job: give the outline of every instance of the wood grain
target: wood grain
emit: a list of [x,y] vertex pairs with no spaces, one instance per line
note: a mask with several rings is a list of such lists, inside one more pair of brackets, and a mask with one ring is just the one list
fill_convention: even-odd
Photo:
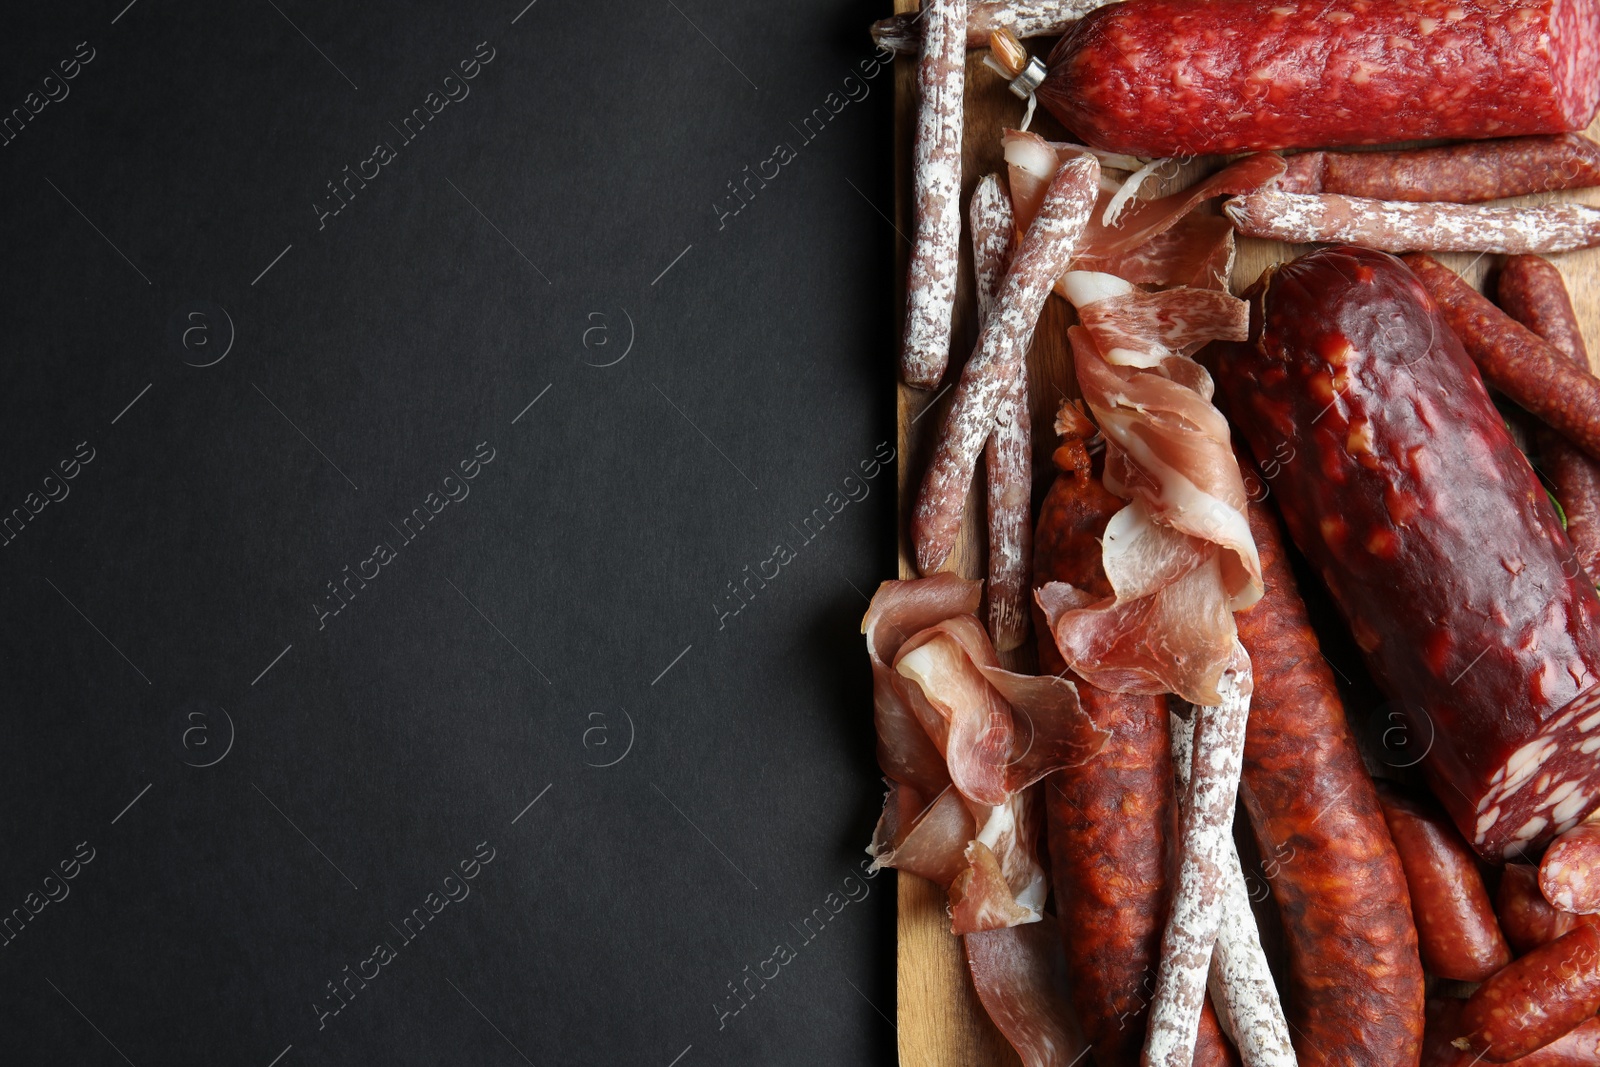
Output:
[[[959,939],[950,933],[944,891],[914,876],[898,875],[897,1007],[900,1061],[903,1067],[1017,1067],[1021,1062],[987,1018],[972,989]],[[1034,442],[1035,508],[1054,474],[1049,457],[1055,446],[1053,422],[1062,399],[1079,396],[1065,334],[1074,314],[1063,300],[1053,296],[1046,305],[1028,359]],[[1001,130],[1020,124],[1024,107],[974,51],[968,53],[963,158],[963,204],[982,175],[1005,170],[1000,144]],[[898,386],[898,577],[917,578],[909,538],[909,517],[937,428],[950,404],[947,390],[925,391]],[[914,232],[911,207],[911,134],[916,103],[914,59],[896,61],[895,167],[898,244],[895,316],[903,319],[908,236]],[[1551,257],[1567,280],[1593,361],[1600,352],[1600,248]],[[977,337],[970,245],[964,232],[950,366],[944,385],[954,382]],[[946,567],[972,579],[986,574],[981,462],[957,544]],[[1232,278],[1234,292],[1243,291],[1268,265],[1294,258],[1311,247],[1248,239],[1241,241]],[[1438,257],[1480,287],[1499,257],[1455,254]],[[1600,206],[1600,189],[1525,197],[1523,202],[1575,201]],[[1032,671],[1037,665],[1031,642],[1001,658],[1011,670]],[[1050,140],[1067,140],[1066,134],[1040,109],[1032,128]],[[895,0],[895,13],[916,12],[918,0]],[[1044,56],[1053,40],[1028,41],[1031,52]],[[1192,164],[1190,173],[1215,168],[1215,159]],[[885,352],[884,373],[894,373],[895,352]],[[1600,139],[1600,121],[1588,133]]]

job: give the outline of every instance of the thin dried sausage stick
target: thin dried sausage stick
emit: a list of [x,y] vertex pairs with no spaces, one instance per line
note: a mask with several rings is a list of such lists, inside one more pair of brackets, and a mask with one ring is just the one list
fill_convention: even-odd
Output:
[[991,431],[1003,395],[1023,363],[1038,317],[1057,277],[1064,272],[1086,224],[1098,191],[1099,164],[1087,153],[1064,163],[1050,184],[1044,203],[1016,250],[995,306],[982,327],[976,350],[964,368],[936,446],[933,461],[923,481],[911,523],[918,568],[926,575],[935,572],[947,559],[955,541],[977,459]]
[[968,8],[966,0],[927,0],[922,13],[924,36],[917,72],[919,99],[913,151],[913,200],[916,222],[907,280],[907,307],[901,357],[901,374],[908,385],[927,389],[937,385],[947,366],[958,269],[960,230],[961,143],[964,113],[965,41]]
[[[1026,366],[1019,366],[999,405],[994,426],[984,448],[987,496],[988,538],[987,626],[998,651],[1015,650],[1026,638],[1029,624],[1028,583],[1031,543],[1032,442]],[[987,319],[1005,273],[1014,228],[1011,201],[996,175],[986,175],[979,183],[970,202],[969,214],[980,324]]]
[[1510,138],[1412,150],[1369,152],[1312,151],[1291,156],[1278,188],[1291,193],[1332,193],[1394,201],[1474,203],[1538,193],[1600,186],[1600,145],[1579,134]]
[[[1574,365],[1588,373],[1591,368],[1585,343],[1560,271],[1548,261],[1536,256],[1510,256],[1502,265],[1497,285],[1497,302],[1506,313],[1570,358]],[[1566,528],[1579,562],[1593,582],[1600,573],[1600,464],[1547,427],[1539,426],[1535,434],[1541,466],[1566,517]]]
[[[1264,503],[1251,503],[1247,517],[1262,565],[1265,592],[1255,607],[1234,615],[1241,640],[1256,669],[1240,792],[1263,855],[1263,870],[1282,916],[1289,965],[1284,997],[1301,1067],[1348,1067],[1414,1063],[1421,1038],[1424,980],[1404,874],[1370,778],[1346,719],[1331,668],[1323,657],[1288,560],[1278,522]],[[1241,460],[1252,501],[1264,496],[1253,470]]]
[[1600,245],[1600,209],[1578,204],[1562,203],[1533,206],[1486,206],[1470,204],[1414,203],[1328,193],[1297,193],[1268,189],[1227,200],[1222,209],[1241,235],[1293,243],[1329,242],[1351,244],[1393,252],[1417,251],[1521,253],[1570,251]]
[[[1008,29],[1018,38],[1059,35],[1085,14],[1114,0],[970,0],[966,42],[968,48],[988,47],[990,32],[999,29]],[[919,22],[923,15],[901,14],[873,22],[870,32],[878,46],[899,54],[917,54],[922,36]]]
[[[1110,693],[1066,674],[1077,683],[1080,700],[1098,724],[1111,731],[1111,738],[1094,761],[1054,773],[1046,781],[1045,797],[1052,873],[1074,1007],[1099,1067],[1136,1067],[1143,1042],[1163,923],[1170,904],[1177,817],[1166,697]],[[1058,473],[1041,509],[1034,558],[1035,581],[1065,581],[1101,596],[1111,592],[1102,567],[1099,541],[1110,518],[1126,504],[1095,479],[1081,438],[1069,435],[1055,455]],[[1236,1062],[1207,1003],[1197,1044],[1196,1067]],[[1037,628],[1041,672],[1061,675],[1067,670],[1046,627]]]
[[1547,901],[1540,890],[1538,868],[1530,864],[1507,864],[1503,870],[1496,896],[1496,912],[1502,931],[1514,951],[1523,954],[1557,939],[1578,926],[1600,921],[1600,917],[1574,914],[1557,909]]
[[1600,457],[1600,379],[1580,368],[1558,350],[1499,309],[1452,270],[1427,255],[1415,254],[1403,258],[1441,310],[1445,319],[1488,382],[1592,456]]
[[1217,684],[1220,698],[1218,705],[1195,709],[1193,771],[1181,810],[1182,824],[1178,883],[1162,942],[1162,952],[1142,1067],[1189,1067],[1193,1061],[1199,1018],[1205,998],[1210,959],[1222,917],[1223,868],[1232,845],[1231,834],[1251,692],[1251,671],[1248,656],[1236,641],[1234,659]]
[[1511,962],[1512,953],[1498,925],[1494,910],[1472,853],[1442,812],[1402,794],[1388,784],[1379,782],[1378,795],[1406,877],[1424,970],[1436,976],[1456,981],[1481,982]]
[[1463,1034],[1451,1043],[1492,1062],[1508,1062],[1546,1046],[1594,1016],[1600,1005],[1600,926],[1583,926],[1511,963],[1480,986],[1463,1006],[1460,1022]]
[[[1297,1063],[1279,995],[1262,946],[1237,849],[1230,835],[1222,868],[1223,916],[1212,955],[1209,982],[1212,998],[1222,1005],[1245,1067],[1296,1067]],[[1186,793],[1191,769],[1193,736],[1190,724],[1173,712],[1171,716],[1173,759],[1178,793]]]
[[1600,825],[1586,822],[1555,839],[1542,857],[1539,869],[1539,886],[1544,899],[1560,910],[1581,915],[1593,915],[1600,912]]

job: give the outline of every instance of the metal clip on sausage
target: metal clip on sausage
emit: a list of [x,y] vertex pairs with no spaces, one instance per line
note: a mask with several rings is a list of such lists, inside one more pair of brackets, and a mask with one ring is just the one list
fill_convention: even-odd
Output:
[[1046,76],[1047,70],[1043,62],[1030,54],[1011,30],[1003,27],[991,32],[989,40],[990,52],[984,59],[985,65],[1007,79],[1010,91],[1020,99],[1027,101],[1028,108],[1020,129],[1028,129],[1036,103],[1034,93]]

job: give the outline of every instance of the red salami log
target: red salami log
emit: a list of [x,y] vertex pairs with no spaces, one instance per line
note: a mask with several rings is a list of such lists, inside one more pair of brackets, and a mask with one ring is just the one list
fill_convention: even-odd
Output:
[[1542,895],[1551,904],[1562,911],[1584,915],[1600,914],[1600,825],[1585,824],[1562,834],[1546,850],[1539,867],[1539,884]]
[[[1112,738],[1092,763],[1057,772],[1046,779],[1046,808],[1053,879],[1075,1010],[1100,1067],[1136,1067],[1140,1060],[1165,919],[1172,897],[1177,814],[1166,697],[1107,693],[1076,679],[1080,700],[1100,727],[1112,730]],[[1106,596],[1111,590],[1101,565],[1099,538],[1111,516],[1125,505],[1094,478],[1082,442],[1072,438],[1057,451],[1058,477],[1046,497],[1035,536],[1035,581],[1066,581]],[[1237,1063],[1208,1004],[1202,1017],[1195,1064]],[[1066,670],[1046,626],[1038,626],[1041,673],[1061,674]]]
[[1537,867],[1527,864],[1509,864],[1503,869],[1496,897],[1496,912],[1502,931],[1514,951],[1521,955],[1559,938],[1578,926],[1600,921],[1600,916],[1582,916],[1557,909],[1546,900],[1539,887]]
[[[1567,356],[1575,365],[1587,373],[1591,369],[1587,348],[1560,271],[1549,261],[1534,255],[1510,256],[1501,267],[1496,290],[1497,303],[1507,314]],[[1539,464],[1565,514],[1567,535],[1573,544],[1579,562],[1593,582],[1600,573],[1600,463],[1546,426],[1540,425],[1535,434]]]
[[1478,854],[1496,863],[1535,850],[1600,806],[1600,627],[1600,602],[1580,571],[1543,488],[1504,426],[1470,360],[1415,276],[1394,256],[1363,249],[1331,247],[1270,271],[1246,294],[1252,303],[1251,341],[1219,346],[1217,384],[1231,421],[1258,456],[1287,456],[1271,483],[1292,538],[1325,580],[1377,680],[1396,702],[1434,792]]
[[1282,916],[1289,953],[1289,980],[1284,1001],[1300,1067],[1414,1063],[1422,1033],[1423,979],[1406,884],[1374,790],[1347,724],[1330,669],[1322,656],[1291,572],[1277,524],[1263,505],[1249,507],[1250,528],[1261,559],[1266,592],[1257,604],[1236,616],[1239,633],[1255,667],[1255,688],[1248,726],[1241,794],[1270,874],[1268,880]]
[[1037,91],[1038,100],[1087,144],[1103,149],[1150,157],[1239,152],[1254,149],[1390,143],[1410,139],[1502,137],[1583,130],[1594,117],[1600,93],[1596,72],[1600,9],[1593,0],[1412,0],[1403,4],[1368,0],[1224,0],[1129,0],[1092,12],[1062,37],[1049,59],[1049,75]]
[[1538,193],[1600,186],[1600,145],[1579,134],[1522,137],[1402,151],[1308,152],[1292,156],[1278,187],[1292,193],[1332,193],[1394,201],[1474,203]]
[[1481,982],[1512,961],[1512,953],[1497,923],[1496,915],[1472,853],[1443,813],[1382,782],[1378,792],[1386,821],[1404,870],[1417,930],[1421,961],[1427,972],[1441,978],[1466,982]]
[[1583,926],[1515,961],[1480,986],[1464,1005],[1459,1022],[1463,1034],[1452,1043],[1491,1062],[1509,1062],[1546,1046],[1593,1017],[1600,1006],[1600,927]]

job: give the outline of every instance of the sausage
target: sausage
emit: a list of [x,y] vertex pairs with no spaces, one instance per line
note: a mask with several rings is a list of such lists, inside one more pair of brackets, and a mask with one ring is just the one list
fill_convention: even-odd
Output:
[[[1443,997],[1429,998],[1427,1006],[1427,1026],[1421,1067],[1474,1067],[1483,1061],[1473,1054],[1454,1046],[1451,1042],[1462,1034],[1460,1019],[1464,1001]],[[1600,1018],[1592,1018],[1553,1042],[1536,1051],[1512,1061],[1518,1067],[1600,1067]]]
[[[1262,945],[1243,866],[1232,836],[1226,842],[1226,856],[1222,865],[1222,920],[1211,953],[1209,989],[1246,1063],[1253,1067],[1297,1067],[1297,1060],[1274,977]],[[1176,713],[1170,717],[1178,796],[1186,796],[1192,763],[1194,728]]]
[[936,444],[934,455],[919,492],[911,523],[917,564],[922,574],[931,574],[942,565],[953,548],[978,457],[991,431],[1000,402],[1021,368],[1042,308],[1057,278],[1063,273],[1087,224],[1098,190],[1099,165],[1092,155],[1079,154],[1064,162],[1051,182],[1046,197],[1017,248],[995,304],[982,326],[976,350],[964,367]]
[[[1269,883],[1282,917],[1289,959],[1286,1007],[1301,1067],[1414,1063],[1421,1037],[1424,978],[1417,954],[1417,935],[1402,869],[1371,782],[1347,724],[1330,668],[1323,658],[1286,557],[1277,523],[1264,504],[1256,503],[1249,508],[1250,526],[1261,560],[1266,592],[1254,607],[1235,616],[1240,636],[1257,670],[1246,741],[1241,796],[1270,873]],[[1248,471],[1247,488],[1260,485]]]
[[1515,952],[1524,954],[1565,934],[1577,926],[1600,921],[1600,917],[1575,914],[1557,909],[1546,900],[1540,889],[1538,868],[1530,864],[1513,863],[1504,866],[1496,896],[1496,912],[1502,932]]
[[1395,702],[1410,736],[1426,753],[1419,766],[1475,852],[1495,864],[1528,853],[1582,820],[1600,803],[1600,768],[1591,754],[1600,744],[1600,600],[1581,576],[1547,495],[1508,432],[1467,355],[1416,277],[1398,260],[1379,251],[1337,247],[1317,251],[1268,272],[1245,294],[1253,306],[1250,341],[1216,346],[1218,399],[1256,456],[1285,456],[1271,484],[1290,535],[1326,583],[1377,681]]
[[901,352],[901,374],[907,385],[927,389],[939,384],[948,362],[957,279],[961,225],[961,149],[964,112],[965,40],[968,11],[967,0],[927,0],[922,10],[924,34],[917,70],[918,105],[913,148],[913,195],[915,235],[908,266],[905,324]]
[[[1084,14],[1113,0],[970,0],[966,36],[967,48],[987,47],[990,33],[1003,28],[1008,29],[1018,38],[1058,35]],[[895,53],[913,55],[919,51],[922,37],[921,15],[906,13],[879,20],[871,24],[870,33],[879,47]]]
[[1422,149],[1369,152],[1305,152],[1291,157],[1279,188],[1293,193],[1334,193],[1394,201],[1473,203],[1565,189],[1587,188],[1600,185],[1600,145],[1577,133],[1552,136],[1520,137]]
[[1600,926],[1581,926],[1555,941],[1527,954],[1494,975],[1476,990],[1463,1007],[1459,1023],[1463,1034],[1452,1043],[1491,1062],[1507,1062],[1546,1046],[1594,1016],[1600,1005]]
[[1539,867],[1539,886],[1544,899],[1562,911],[1584,915],[1600,914],[1600,825],[1590,823],[1573,828],[1556,839],[1545,852]]
[[1222,210],[1241,235],[1293,243],[1343,242],[1396,252],[1424,250],[1517,253],[1566,251],[1600,245],[1600,209],[1578,204],[1559,203],[1534,206],[1494,206],[1393,201],[1330,193],[1310,194],[1267,189],[1228,200]]
[[1438,977],[1462,982],[1481,982],[1512,961],[1512,953],[1498,925],[1495,913],[1472,853],[1449,820],[1432,806],[1407,796],[1387,783],[1379,783],[1378,795],[1406,877],[1424,970]]
[[1485,379],[1492,385],[1592,456],[1600,457],[1600,380],[1521,324],[1508,316],[1451,270],[1427,255],[1413,254],[1404,260],[1424,285]]
[[[1137,1067],[1143,1045],[1163,926],[1172,897],[1177,812],[1166,697],[1108,693],[1076,679],[1080,700],[1098,725],[1113,735],[1093,762],[1056,772],[1046,779],[1047,841],[1074,1006],[1098,1067]],[[1099,538],[1111,516],[1125,505],[1094,477],[1082,441],[1071,437],[1055,454],[1059,473],[1044,501],[1035,537],[1034,581],[1067,581],[1103,596],[1111,590],[1101,565]],[[1195,1064],[1237,1063],[1208,1003],[1202,1017]],[[1041,673],[1061,674],[1067,670],[1045,626],[1037,626]]]
[[1595,73],[1600,10],[1591,0],[1414,0],[1400,5],[1366,0],[1207,0],[1129,0],[1092,12],[1060,38],[1036,97],[1070,130],[1094,147],[1148,157],[1233,153],[1253,149],[1378,144],[1417,139],[1473,139],[1582,131],[1594,117],[1600,89]]
[[[1027,599],[1029,590],[1028,571],[1031,554],[1032,438],[1026,366],[1020,366],[998,405],[995,424],[984,447],[988,528],[988,580],[986,586],[986,622],[997,651],[1012,651],[1026,639],[1029,622]],[[1005,273],[1014,227],[1011,200],[996,175],[986,175],[979,182],[970,201],[969,218],[980,323],[989,315]]]
[[[1533,255],[1509,256],[1499,271],[1496,296],[1498,304],[1507,314],[1567,356],[1580,370],[1591,371],[1587,349],[1560,271],[1548,261]],[[1573,544],[1578,561],[1593,582],[1600,573],[1600,464],[1543,424],[1534,432],[1540,467],[1564,513],[1567,535]]]

